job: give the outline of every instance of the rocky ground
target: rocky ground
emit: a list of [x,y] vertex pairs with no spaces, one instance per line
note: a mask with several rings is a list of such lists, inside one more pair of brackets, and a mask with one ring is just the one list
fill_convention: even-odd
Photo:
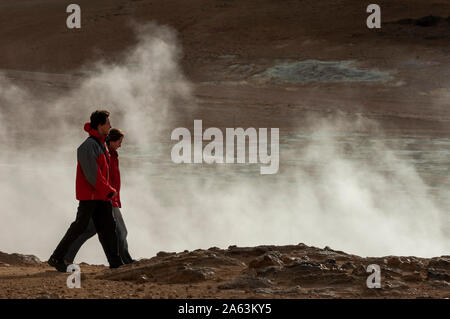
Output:
[[[66,283],[69,275],[58,272],[34,256],[0,253],[0,298],[170,298],[184,299],[189,298],[450,298],[450,255],[432,258],[403,257],[393,256],[364,258],[326,247],[322,249],[308,246],[301,243],[297,245],[244,247],[230,246],[227,250],[214,247],[204,250],[177,252],[159,252],[156,256],[149,259],[142,259],[133,264],[111,270],[102,265],[80,264],[81,272],[81,289],[68,289]],[[370,264],[378,264],[381,270],[381,288],[369,289],[366,284],[367,277],[371,274],[365,271]]]

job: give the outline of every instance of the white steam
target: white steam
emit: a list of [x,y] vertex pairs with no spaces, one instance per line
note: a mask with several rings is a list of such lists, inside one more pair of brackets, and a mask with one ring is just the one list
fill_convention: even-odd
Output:
[[[0,229],[0,251],[34,254],[44,260],[48,258],[76,215],[77,202],[75,197],[76,148],[87,136],[82,127],[92,111],[103,108],[110,111],[112,125],[127,132],[123,148],[119,150],[123,183],[121,195],[123,206],[122,212],[129,232],[128,239],[132,257],[150,257],[160,250],[172,251],[230,245],[295,244],[300,242],[321,247],[326,246],[361,255],[408,255],[431,256],[449,253],[448,214],[429,193],[429,188],[410,164],[398,158],[383,143],[373,142],[365,149],[370,153],[366,160],[352,157],[359,149],[343,150],[336,140],[337,133],[351,134],[361,129],[373,128],[374,123],[363,118],[349,124],[343,117],[327,120],[312,119],[307,143],[296,149],[280,145],[280,174],[273,176],[261,176],[256,168],[253,174],[245,173],[245,167],[234,165],[175,165],[170,162],[170,131],[175,128],[174,123],[188,113],[187,107],[194,105],[191,85],[183,76],[178,65],[181,52],[173,31],[166,27],[149,25],[140,29],[140,41],[120,64],[97,63],[68,89],[57,95],[40,95],[13,84],[4,77],[0,78],[0,200],[2,207]],[[76,262],[106,263],[99,241],[94,237],[82,248]],[[285,165],[290,160],[296,160],[297,166]],[[440,191],[448,195],[447,188]]]

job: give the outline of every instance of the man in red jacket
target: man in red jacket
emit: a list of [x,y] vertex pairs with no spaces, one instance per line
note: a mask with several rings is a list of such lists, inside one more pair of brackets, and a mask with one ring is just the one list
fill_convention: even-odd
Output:
[[78,147],[77,152],[76,197],[79,203],[76,219],[71,225],[63,238],[49,259],[48,263],[59,271],[66,272],[68,264],[65,262],[64,257],[70,247],[85,231],[89,224],[91,217],[94,224],[104,251],[108,260],[110,268],[116,268],[124,264],[119,256],[118,245],[118,240],[116,232],[116,224],[112,212],[112,200],[117,194],[116,190],[110,185],[109,176],[109,166],[110,158],[105,145],[105,138],[111,128],[108,111],[96,111],[91,114],[90,122],[86,123],[84,127],[85,131],[91,135]]
[[[134,261],[128,250],[127,231],[123,217],[120,210],[121,206],[120,195],[121,182],[119,164],[118,153],[117,151],[121,146],[125,134],[119,129],[111,128],[105,140],[108,147],[110,158],[110,185],[116,190],[117,196],[112,197],[113,214],[116,224],[116,234],[118,238],[118,244],[119,254],[124,264],[134,263]],[[83,244],[97,233],[94,223],[91,219],[84,233],[75,241],[72,244],[64,257],[64,259],[67,263],[72,264],[76,255]]]

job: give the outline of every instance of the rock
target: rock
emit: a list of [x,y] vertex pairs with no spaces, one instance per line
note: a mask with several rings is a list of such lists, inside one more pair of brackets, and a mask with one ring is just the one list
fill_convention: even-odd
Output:
[[358,265],[356,268],[355,267],[351,273],[351,274],[355,276],[368,276],[371,274],[367,273],[366,268],[362,265]]
[[254,293],[259,294],[271,295],[275,292],[269,288],[258,288],[254,290]]
[[412,257],[408,258],[408,257],[389,256],[383,260],[383,263],[385,263],[390,267],[396,268],[405,271],[418,271],[423,270],[424,266],[423,262],[416,258]]
[[305,255],[306,256],[302,256],[301,259],[300,257],[301,261],[310,261],[310,258],[309,257]]
[[394,275],[393,277],[390,273],[383,272],[383,277],[386,279],[394,279]]
[[432,258],[428,264],[428,267],[438,269],[444,269],[448,271],[450,271],[450,257],[446,257],[442,256],[443,257],[433,258]]
[[336,250],[335,250],[329,247],[330,246],[325,246],[323,250],[322,249],[321,253],[327,255],[325,254],[329,254],[330,252],[337,255],[349,255],[342,251]]
[[149,278],[145,275],[142,275],[138,276],[138,277],[136,281],[136,283],[140,283],[140,284],[149,282]]
[[404,262],[400,265],[400,269],[408,271],[420,271],[424,269],[425,267],[424,263],[420,260],[414,257],[409,257],[411,258],[406,258]]
[[336,265],[336,260],[332,258],[330,258],[326,260],[326,263]]
[[347,274],[345,273],[338,273],[334,274],[328,274],[330,275],[326,276],[327,280],[328,283],[334,285],[345,284],[343,283],[348,284],[355,281],[355,279]]
[[11,254],[0,252],[0,262],[11,265],[36,266],[41,265],[42,263],[39,259],[39,258],[33,255],[27,255],[19,254],[15,253]]
[[159,257],[166,257],[176,255],[176,253],[174,252],[167,252],[161,251],[157,253],[156,256]]
[[431,286],[439,288],[445,288],[449,289],[450,287],[450,283],[446,281],[442,280],[434,280],[430,282]]
[[272,286],[274,284],[268,279],[244,274],[231,281],[229,281],[223,284],[218,286],[218,289],[238,289],[249,288],[253,289],[258,288],[268,288]]
[[227,253],[225,254],[234,256],[237,255],[246,256],[244,257],[258,256],[262,255],[271,250],[270,249],[270,248],[265,246],[249,247],[244,247],[230,246],[229,245]]
[[235,258],[227,256],[221,252],[219,252],[200,250],[202,251],[195,251],[190,253],[184,254],[179,254],[167,257],[166,261],[174,261],[178,262],[189,263],[195,266],[217,267],[230,266],[240,266],[244,267],[245,263]]
[[390,275],[397,276],[402,274],[401,270],[399,269],[394,269],[386,267],[382,269],[383,276],[384,275],[388,274]]
[[272,251],[276,251],[283,254],[287,255],[291,255],[295,251],[299,251],[299,246],[295,245],[278,246],[268,245],[260,245],[262,246],[250,247],[243,247],[229,246],[228,250],[224,253],[227,255],[230,255],[234,257],[254,257],[259,256]]
[[316,262],[305,262],[298,260],[290,264],[285,265],[276,271],[269,273],[259,274],[269,278],[284,286],[296,285],[298,284],[302,285],[306,283],[325,284],[330,284],[347,283],[353,280],[345,271],[340,269],[336,266],[328,267],[326,265]]
[[395,289],[399,289],[397,288],[403,289],[408,287],[408,285],[404,283],[399,281],[395,281],[391,282],[386,281],[385,283],[381,282],[382,288]]
[[401,257],[392,256],[390,256],[384,259],[387,260],[387,265],[393,267],[399,267],[402,262],[400,258]]
[[215,272],[211,269],[203,267],[195,268],[187,267],[182,270],[183,271],[178,272],[170,278],[167,282],[170,283],[190,283],[203,281],[214,278]]
[[328,288],[328,287],[326,288],[315,288],[310,290],[310,294],[311,293],[316,296],[320,297],[324,297],[335,298],[336,296],[336,295],[332,288]]
[[212,269],[205,267],[195,267],[188,263],[181,263],[174,260],[164,261],[148,264],[143,264],[143,265],[131,268],[120,268],[114,271],[106,271],[101,275],[96,278],[101,279],[120,281],[133,281],[142,282],[151,281],[163,283],[191,283],[212,279],[215,273]]
[[290,269],[294,269],[298,271],[306,271],[310,272],[313,271],[320,272],[327,269],[323,264],[315,262],[314,262],[297,261],[290,264],[285,266],[285,267]]
[[450,281],[450,276],[448,272],[442,269],[439,269],[429,268],[427,272],[427,280],[433,279],[437,280],[441,280]]
[[298,259],[296,258],[291,257],[284,255],[282,255],[281,258],[281,262],[284,264],[289,264],[296,261]]
[[[441,296],[443,291],[448,289],[448,257],[444,256],[428,259],[413,257],[395,256],[362,258],[354,255],[342,254],[329,248],[323,249],[305,246],[302,250],[297,246],[270,246],[242,247],[230,246],[226,251],[214,246],[206,250],[198,249],[191,251],[176,253],[159,252],[157,256],[132,265],[133,267],[122,267],[114,271],[105,271],[98,279],[131,281],[135,291],[136,283],[182,284],[204,288],[205,296],[218,294],[216,289],[227,290],[227,295],[237,296],[243,294],[247,296],[258,295],[263,298],[267,296],[305,296],[322,298],[357,297],[364,295],[371,297],[414,297],[426,291],[434,296]],[[366,289],[366,279],[370,274],[366,270],[368,264],[377,264],[382,266],[382,289]],[[172,296],[178,298],[177,294],[165,292],[163,297]],[[229,279],[232,274],[241,274],[232,280]],[[427,278],[427,282],[417,285]],[[185,292],[194,295],[190,290]]]
[[255,270],[257,275],[266,276],[274,275],[279,272],[282,271],[282,267],[278,266],[268,266],[268,267],[253,269]]
[[326,264],[329,269],[338,270],[339,268],[339,267],[335,259],[334,258],[330,258],[328,259],[327,259],[325,263],[326,263]]
[[415,281],[422,281],[423,279],[420,272],[416,271],[410,274],[404,275],[402,277],[403,282],[404,281],[412,282]]
[[226,266],[236,266],[245,267],[245,263],[244,263],[238,259],[226,256],[223,250],[217,249],[204,250],[198,249],[192,252],[186,251],[179,253],[175,253],[159,252],[156,257],[149,260],[142,260],[137,263],[133,263],[132,266],[136,268],[143,266],[147,266],[150,264],[160,263],[177,264],[189,264],[195,267],[213,267],[218,268]]
[[341,267],[343,269],[355,269],[356,267],[353,263],[349,262],[344,263]]
[[315,255],[324,256],[335,256],[336,254],[333,250],[329,249],[325,249],[320,251],[319,251],[314,254],[310,253],[309,256],[310,254],[313,258]]
[[282,266],[284,263],[280,260],[281,254],[277,252],[270,252],[256,258],[249,262],[249,268],[261,268],[271,266]]

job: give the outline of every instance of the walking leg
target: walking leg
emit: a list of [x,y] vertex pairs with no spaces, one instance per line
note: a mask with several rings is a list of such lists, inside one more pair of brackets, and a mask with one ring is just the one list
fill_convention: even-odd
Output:
[[127,229],[120,210],[118,207],[113,207],[113,215],[116,222],[116,228],[119,244],[119,254],[124,263],[128,264],[133,262],[133,260],[129,253],[128,249],[128,245],[126,237],[127,237]]
[[64,259],[67,263],[72,264],[74,260],[76,255],[83,244],[89,239],[94,236],[97,232],[94,224],[92,218],[89,221],[88,226],[84,232],[75,240],[69,248],[68,251],[65,256]]
[[101,243],[110,266],[110,268],[116,268],[124,264],[121,259],[119,255],[118,244],[118,240],[116,232],[116,224],[113,215],[112,210],[112,206],[111,202],[107,201],[102,201],[101,205],[100,205],[98,210],[93,213],[93,219],[95,227],[97,230],[98,236]]
[[58,260],[63,260],[69,249],[72,245],[85,231],[88,226],[90,220],[92,215],[99,203],[99,201],[80,201],[79,204],[76,219],[70,226],[66,233],[51,256]]

